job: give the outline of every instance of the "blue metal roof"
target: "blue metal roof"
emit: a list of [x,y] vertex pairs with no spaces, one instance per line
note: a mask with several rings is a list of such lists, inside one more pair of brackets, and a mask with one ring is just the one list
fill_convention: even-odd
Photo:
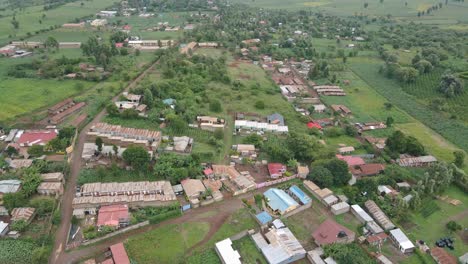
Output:
[[176,100],[172,98],[167,98],[169,99],[165,99],[164,98],[163,103],[167,105],[172,105],[174,104]]
[[270,223],[268,222],[272,221],[272,217],[265,211],[262,212],[256,215],[256,217],[258,220],[262,225],[265,224]]
[[268,204],[273,210],[277,210],[282,214],[286,212],[290,207],[297,207],[299,204],[291,197],[285,192],[282,190],[275,188],[271,188],[264,193],[264,196],[267,198]]
[[294,195],[300,200],[302,204],[307,204],[311,202],[312,201],[310,197],[303,192],[298,186],[294,185],[289,188],[289,189],[293,195]]

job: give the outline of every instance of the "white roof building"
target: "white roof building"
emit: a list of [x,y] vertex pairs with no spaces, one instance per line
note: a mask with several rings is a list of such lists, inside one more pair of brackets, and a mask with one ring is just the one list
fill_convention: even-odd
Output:
[[372,217],[364,211],[362,207],[361,207],[357,204],[351,206],[351,211],[358,219],[361,223],[365,223],[368,222],[373,221]]
[[261,234],[253,235],[252,237],[257,246],[262,252],[264,256],[269,264],[284,264],[291,263],[304,258],[307,252],[304,249],[300,243],[288,228],[286,227],[280,229],[272,228],[269,232],[265,234],[266,241]]
[[222,262],[222,263],[227,264],[241,264],[240,257],[240,255],[238,251],[233,249],[232,246],[232,241],[228,238],[216,243],[215,246],[216,251]]
[[410,252],[415,248],[414,244],[411,241],[401,230],[402,229],[395,229],[390,231],[390,235],[392,239],[394,242],[403,253]]

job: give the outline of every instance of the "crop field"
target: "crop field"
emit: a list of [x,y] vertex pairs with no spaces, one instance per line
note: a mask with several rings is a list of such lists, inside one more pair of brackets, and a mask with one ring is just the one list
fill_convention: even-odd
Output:
[[102,30],[100,31],[96,29],[89,27],[90,28],[77,29],[73,29],[59,28],[55,30],[46,33],[35,35],[29,38],[28,37],[28,41],[37,41],[44,42],[49,36],[54,37],[57,41],[62,42],[83,42],[87,41],[89,37],[93,36],[97,36],[103,38],[108,39],[112,32]]
[[404,228],[407,233],[413,240],[420,239],[424,240],[427,244],[431,246],[440,238],[449,236],[455,238],[455,251],[448,251],[456,256],[462,256],[468,249],[468,244],[462,240],[462,231],[456,234],[451,233],[446,229],[445,224],[449,221],[453,220],[465,227],[468,225],[468,216],[466,206],[468,203],[468,196],[456,187],[452,186],[443,194],[450,198],[459,200],[463,203],[457,206],[452,205],[445,201],[437,200],[435,202],[440,209],[435,211],[430,215],[425,217],[422,212],[414,213],[411,218],[411,228]]
[[373,88],[395,106],[400,108],[443,136],[450,141],[466,151],[468,151],[468,127],[465,123],[455,120],[449,119],[439,113],[432,110],[420,103],[411,96],[405,93],[397,81],[388,79],[381,75],[378,71],[381,62],[375,58],[367,58],[360,57],[356,58],[352,58],[350,65],[351,70],[371,87]]
[[79,1],[68,3],[57,8],[46,11],[44,11],[42,6],[38,6],[28,7],[21,11],[16,12],[16,19],[19,23],[19,29],[14,29],[11,23],[12,16],[8,16],[0,18],[0,42],[5,42],[9,39],[16,39],[26,36],[28,32],[33,33],[42,29],[49,29],[51,26],[60,25],[67,22],[71,22],[76,18],[80,18],[86,16],[93,15],[98,11],[112,5],[117,1],[113,0],[91,0],[89,1],[85,1],[83,6],[81,6]]
[[207,233],[210,227],[209,223],[203,222],[186,222],[188,223],[168,225],[153,230],[144,234],[132,237],[125,244],[129,257],[138,263],[143,264],[147,263],[149,264],[153,263],[157,259],[159,263],[163,264],[178,263],[183,260],[184,256],[186,250],[202,240]]
[[45,106],[53,104],[80,92],[75,88],[77,83],[82,83],[87,90],[94,85],[92,82],[64,80],[63,81],[55,80],[22,79],[2,79],[0,82],[0,94],[3,94],[0,98],[0,105],[2,105],[2,110],[0,113],[0,120],[6,120],[16,116],[24,114]]
[[349,16],[359,14],[374,16],[386,16],[389,14],[394,17],[404,20],[410,19],[413,20],[425,20],[435,24],[444,23],[448,19],[456,22],[459,21],[464,22],[468,20],[466,14],[468,7],[468,3],[452,2],[449,1],[449,5],[430,15],[418,19],[417,12],[423,9],[434,5],[434,1],[426,0],[408,1],[405,7],[405,1],[393,0],[386,0],[382,2],[374,1],[368,3],[368,7],[364,9],[364,2],[360,0],[314,0],[316,1],[300,0],[283,1],[277,0],[235,0],[234,2],[242,3],[257,7],[278,9],[301,10],[316,12],[324,12],[339,16]]
[[346,86],[342,86],[348,95],[344,96],[322,96],[322,99],[328,104],[344,104],[352,110],[354,119],[351,121],[360,122],[385,121],[390,115],[394,119],[396,123],[405,123],[411,120],[411,117],[396,107],[392,107],[391,109],[386,109],[384,105],[388,101],[379,94],[358,76],[351,71],[345,71],[341,72],[337,72],[338,79],[343,80],[349,80],[350,84]]
[[157,26],[159,22],[168,22],[170,27],[177,26],[182,26],[187,17],[191,13],[187,12],[176,12],[172,13],[162,13],[153,17],[143,18],[137,16],[125,17],[117,17],[109,19],[109,23],[117,22],[122,25],[127,24],[131,26],[130,34],[133,35],[142,37],[144,39],[176,39],[182,35],[183,30],[173,32],[159,31],[148,31],[147,28],[152,28]]

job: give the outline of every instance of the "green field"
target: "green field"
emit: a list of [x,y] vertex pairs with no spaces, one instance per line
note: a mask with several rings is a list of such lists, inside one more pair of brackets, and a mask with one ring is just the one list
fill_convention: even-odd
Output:
[[108,38],[112,32],[103,30],[100,31],[94,28],[72,29],[62,28],[58,28],[58,29],[45,33],[33,36],[27,39],[30,41],[37,41],[44,42],[49,36],[54,37],[57,41],[62,42],[83,42],[87,41],[89,37],[94,36],[98,36],[102,38]]
[[394,119],[396,123],[405,123],[411,120],[411,117],[406,113],[395,107],[389,110],[385,108],[384,104],[388,101],[380,95],[367,83],[351,71],[347,70],[342,72],[337,72],[337,75],[340,80],[349,80],[350,84],[347,86],[342,86],[348,95],[342,97],[338,96],[323,96],[322,99],[328,104],[343,104],[351,109],[353,118],[350,120],[353,122],[361,122],[384,121],[390,116]]
[[461,121],[449,119],[441,114],[430,109],[420,103],[410,95],[406,94],[396,81],[388,79],[379,73],[378,70],[382,62],[376,58],[362,57],[352,58],[350,65],[350,69],[366,83],[390,102],[395,106],[403,110],[453,143],[466,151],[468,150],[468,126]]
[[130,258],[138,263],[143,264],[147,263],[152,264],[156,259],[158,263],[165,264],[178,263],[182,261],[184,258],[185,251],[203,239],[210,227],[208,223],[204,222],[191,222],[181,224],[164,226],[141,235],[135,236],[129,239],[125,244],[128,253]]
[[2,105],[0,113],[0,120],[6,120],[16,116],[24,114],[45,106],[53,104],[80,92],[75,87],[76,83],[83,83],[87,90],[95,84],[89,82],[65,80],[61,81],[57,80],[20,79],[2,79],[0,82],[0,94],[3,94],[0,98],[0,105]]
[[243,262],[245,263],[249,263],[266,264],[267,262],[265,258],[262,254],[261,252],[256,246],[253,240],[248,236],[245,237],[239,240],[233,241],[233,248],[234,248],[239,251],[239,253],[241,256]]
[[236,3],[242,3],[257,7],[277,9],[302,10],[314,12],[325,12],[333,15],[342,16],[362,15],[375,16],[387,16],[388,14],[399,19],[406,20],[422,21],[433,24],[445,24],[448,22],[454,25],[457,21],[468,22],[468,17],[466,13],[468,9],[468,3],[453,2],[449,1],[448,7],[446,6],[430,15],[424,16],[418,19],[417,12],[424,10],[436,3],[436,2],[429,0],[406,1],[409,5],[405,6],[405,1],[395,0],[387,0],[380,2],[374,1],[368,3],[367,9],[364,6],[365,1],[359,0],[315,0],[311,1],[305,0],[292,0],[288,1],[270,0],[235,0]]
[[456,234],[450,234],[446,229],[445,225],[448,221],[453,220],[460,224],[465,228],[468,226],[468,220],[466,207],[468,203],[468,196],[456,187],[452,186],[444,194],[451,198],[460,200],[462,204],[455,206],[443,201],[437,200],[436,202],[440,209],[432,214],[428,217],[424,217],[419,213],[412,214],[410,227],[405,229],[406,233],[414,240],[419,239],[424,240],[429,246],[433,246],[436,240],[440,238],[449,236],[455,238],[455,251],[448,251],[458,257],[462,255],[468,251],[468,244],[462,240],[460,233]]
[[[19,23],[19,29],[14,29],[11,23],[12,16],[9,16],[0,18],[0,43],[3,43],[10,39],[18,39],[22,37],[26,37],[28,32],[32,34],[42,29],[48,29],[52,26],[61,25],[68,22],[72,22],[74,19],[92,15],[101,10],[113,5],[116,1],[114,0],[92,0],[88,1],[83,1],[84,5],[81,6],[79,1],[68,3],[59,7],[50,10],[44,11],[42,6],[27,7],[22,11],[16,11],[16,19]],[[38,23],[40,19],[43,23]],[[43,19],[43,13],[45,16]]]

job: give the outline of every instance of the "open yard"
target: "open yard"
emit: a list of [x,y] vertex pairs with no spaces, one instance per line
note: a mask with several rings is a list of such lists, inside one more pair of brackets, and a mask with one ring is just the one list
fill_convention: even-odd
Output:
[[468,202],[468,196],[456,187],[452,186],[441,196],[448,196],[449,198],[461,200],[462,204],[455,206],[445,201],[437,200],[436,202],[440,209],[441,210],[436,211],[426,218],[420,213],[413,214],[411,218],[411,227],[404,230],[413,240],[418,239],[424,240],[430,247],[434,246],[435,241],[440,238],[449,236],[455,238],[456,242],[454,244],[455,250],[450,252],[459,257],[468,251],[468,236],[467,231],[461,231],[456,234],[449,233],[445,226],[446,222],[453,220],[460,224],[465,228],[468,226],[468,212],[467,208]]
[[[223,220],[222,224],[210,222],[221,214],[225,214],[224,209],[220,209],[214,209],[201,214],[187,222],[180,224],[173,224],[160,227],[147,233],[130,238],[126,243],[126,247],[130,258],[138,263],[154,263],[155,260],[162,264],[169,263],[178,263],[205,264],[216,264],[220,263],[213,249],[216,242],[232,236],[242,231],[257,227],[257,224],[245,208],[236,211],[230,216]],[[248,251],[248,255],[254,257],[248,244],[241,243],[240,247]]]
[[165,226],[151,231],[142,235],[133,237],[127,241],[126,248],[131,259],[142,264],[146,263],[151,264],[156,260],[162,264],[178,263],[183,260],[185,251],[203,239],[211,226],[205,222],[191,222],[189,223],[177,224]]
[[289,1],[271,0],[258,0],[254,1],[248,0],[235,0],[234,2],[242,3],[257,7],[278,9],[301,10],[315,12],[323,12],[339,16],[364,15],[371,16],[385,16],[389,15],[403,21],[412,20],[435,24],[444,24],[449,23],[456,24],[457,21],[464,22],[468,21],[466,14],[468,7],[468,3],[456,2],[449,2],[447,6],[430,15],[424,16],[420,18],[417,17],[417,12],[425,8],[432,6],[435,2],[427,0],[408,1],[406,6],[404,1],[391,1],[391,0],[379,2],[369,2],[367,8],[364,7],[364,2],[359,0],[293,0]]
[[253,240],[248,236],[236,241],[233,241],[233,248],[239,251],[239,253],[242,257],[242,262],[247,263],[267,264],[266,260],[262,254],[257,248]]
[[14,29],[11,23],[12,13],[7,16],[0,18],[0,43],[3,43],[9,40],[27,36],[28,32],[32,34],[42,29],[48,29],[52,26],[61,25],[68,22],[72,22],[77,18],[93,15],[100,10],[113,5],[117,1],[113,0],[92,0],[88,1],[84,1],[82,6],[80,1],[71,2],[56,8],[45,11],[43,10],[43,6],[34,6],[25,8],[16,12],[15,17],[19,24],[18,29]]

